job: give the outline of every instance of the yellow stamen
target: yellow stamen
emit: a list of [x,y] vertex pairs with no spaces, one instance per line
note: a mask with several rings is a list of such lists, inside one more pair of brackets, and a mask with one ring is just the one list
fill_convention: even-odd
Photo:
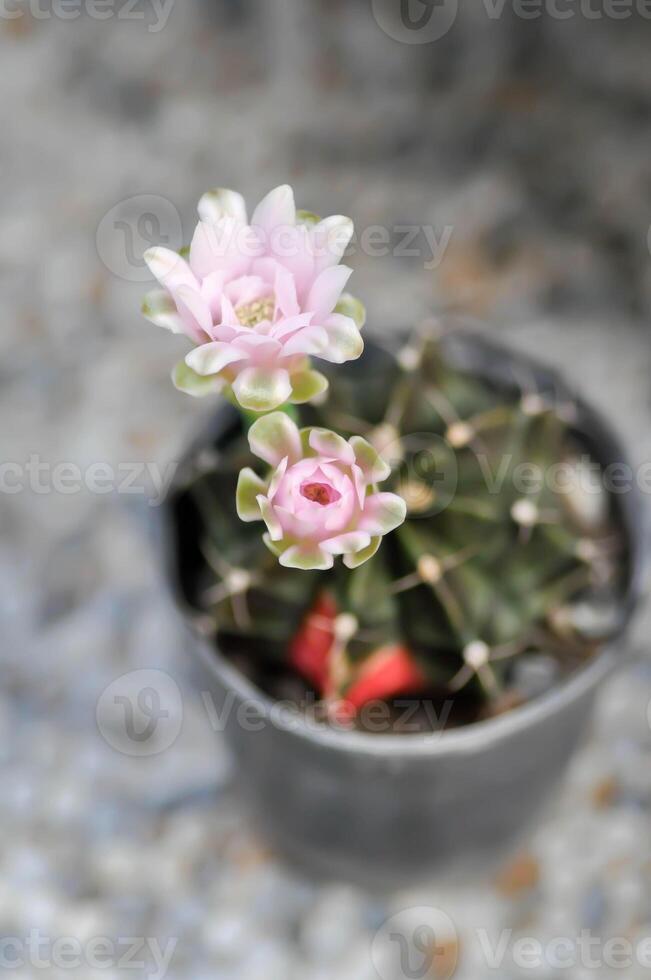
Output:
[[237,307],[235,312],[241,325],[247,327],[252,327],[266,320],[272,320],[275,309],[275,300],[273,296],[262,299]]

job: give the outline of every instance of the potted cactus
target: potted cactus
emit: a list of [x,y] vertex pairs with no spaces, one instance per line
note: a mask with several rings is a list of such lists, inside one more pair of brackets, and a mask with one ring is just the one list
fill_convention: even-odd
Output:
[[290,187],[269,194],[248,220],[241,196],[218,190],[201,198],[199,225],[187,255],[154,248],[146,257],[162,288],[145,299],[144,313],[155,323],[186,335],[194,345],[173,374],[178,389],[196,395],[222,392],[223,404],[178,471],[165,512],[169,565],[191,624],[210,689],[219,703],[247,792],[269,835],[287,853],[337,875],[382,881],[422,873],[447,856],[475,857],[508,841],[540,810],[583,730],[598,683],[614,663],[613,642],[626,622],[637,590],[636,497],[609,495],[600,476],[622,453],[599,419],[547,372],[472,335],[431,324],[400,332],[387,347],[362,343],[363,305],[344,290],[351,271],[340,263],[353,231],[350,219],[297,212]]

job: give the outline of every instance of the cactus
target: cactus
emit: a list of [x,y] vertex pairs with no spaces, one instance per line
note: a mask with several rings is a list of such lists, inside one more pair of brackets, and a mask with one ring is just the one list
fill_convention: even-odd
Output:
[[554,486],[551,477],[585,476],[585,450],[573,429],[574,405],[540,393],[526,376],[510,387],[495,384],[453,364],[435,330],[417,332],[396,356],[384,351],[362,374],[347,367],[328,372],[330,395],[325,404],[295,407],[300,426],[321,426],[368,440],[392,468],[386,486],[407,500],[407,521],[388,535],[378,553],[354,571],[338,563],[328,572],[282,568],[260,539],[259,527],[239,522],[234,503],[238,473],[246,466],[261,474],[260,461],[251,454],[243,428],[234,423],[232,435],[210,460],[198,460],[176,498],[193,540],[185,544],[195,574],[188,591],[199,622],[219,647],[273,695],[312,693],[331,707],[346,702],[354,713],[375,698],[394,706],[398,696],[413,695],[424,703],[455,702],[454,720],[465,721],[505,711],[530,695],[521,679],[523,665],[544,662],[555,678],[567,674],[591,657],[612,627],[622,563],[607,495],[600,487]]

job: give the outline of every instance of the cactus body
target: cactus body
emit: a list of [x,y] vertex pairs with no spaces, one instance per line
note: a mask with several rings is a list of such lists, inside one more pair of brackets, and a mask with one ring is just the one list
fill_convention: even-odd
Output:
[[281,568],[262,543],[258,531],[239,522],[232,502],[239,469],[259,464],[249,452],[244,433],[235,435],[211,466],[191,477],[184,491],[183,506],[192,511],[199,545],[193,603],[213,624],[218,645],[274,693],[290,684],[299,692],[307,690],[331,704],[348,700],[356,712],[369,700],[411,695],[437,702],[452,698],[471,706],[471,718],[499,712],[529,697],[520,664],[547,663],[551,678],[570,672],[592,655],[612,624],[623,563],[608,498],[597,480],[586,489],[587,454],[573,428],[573,405],[537,391],[526,375],[505,388],[451,365],[437,337],[419,332],[396,356],[384,354],[362,372],[339,370],[330,376],[330,398],[323,407],[302,406],[300,424],[330,427],[346,436],[360,435],[371,442],[393,469],[386,486],[405,498],[409,511],[404,525],[388,535],[378,553],[360,568],[314,573]]

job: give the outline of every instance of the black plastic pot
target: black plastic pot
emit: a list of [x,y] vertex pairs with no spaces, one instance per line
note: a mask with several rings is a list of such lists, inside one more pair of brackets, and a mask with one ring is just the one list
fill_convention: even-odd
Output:
[[[625,656],[623,633],[640,593],[642,570],[642,513],[640,496],[634,489],[613,499],[627,553],[627,578],[618,633],[589,664],[542,697],[499,717],[433,735],[379,735],[322,728],[296,714],[276,711],[273,701],[248,680],[206,640],[193,630],[193,644],[202,667],[205,685],[219,708],[229,702],[226,738],[236,760],[241,787],[266,837],[285,855],[322,874],[384,886],[420,878],[453,859],[474,865],[502,851],[543,811],[586,728],[599,686]],[[622,449],[599,414],[577,399],[555,373],[472,334],[452,334],[445,343],[452,361],[508,389],[526,372],[541,393],[552,393],[573,403],[577,410],[577,432],[597,463],[626,462]],[[182,610],[187,614],[186,574],[178,545],[185,533],[178,521],[175,484],[163,512],[164,548],[169,575]],[[225,443],[237,422],[234,411],[222,406],[188,454],[187,465],[204,449]],[[368,343],[366,356],[353,370],[373,371],[373,345]]]

